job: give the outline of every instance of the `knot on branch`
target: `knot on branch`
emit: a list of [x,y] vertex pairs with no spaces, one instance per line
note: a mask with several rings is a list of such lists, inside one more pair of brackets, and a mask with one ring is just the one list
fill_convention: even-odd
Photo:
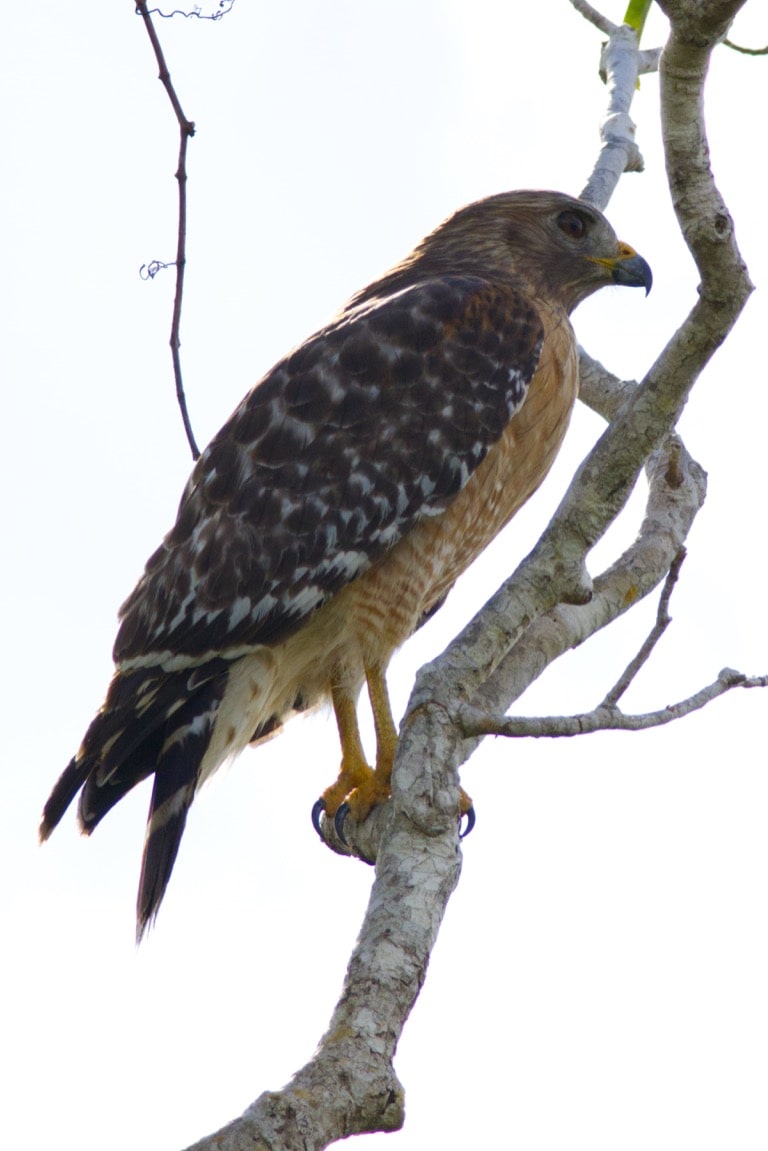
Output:
[[574,571],[568,573],[567,581],[564,585],[561,596],[561,602],[573,606],[582,606],[587,604],[591,601],[593,593],[593,581],[586,566],[582,559]]
[[713,223],[713,228],[716,240],[721,241],[729,241],[733,230],[733,224],[730,215],[724,210],[716,213]]
[[667,456],[667,464],[664,479],[668,487],[672,489],[677,489],[681,487],[684,481],[684,476],[682,468],[682,461],[683,449],[681,441],[672,437],[669,444]]
[[628,113],[616,112],[606,117],[603,122],[601,132],[605,147],[614,147],[621,148],[626,154],[624,171],[631,172],[640,172],[644,170],[644,160],[639,148],[635,141],[635,125]]
[[602,135],[607,143],[625,145],[634,141],[636,129],[634,122],[626,112],[613,112],[605,117],[602,122]]

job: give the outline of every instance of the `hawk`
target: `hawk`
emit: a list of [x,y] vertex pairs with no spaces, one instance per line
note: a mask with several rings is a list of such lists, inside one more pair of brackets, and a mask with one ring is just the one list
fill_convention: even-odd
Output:
[[[46,840],[78,792],[80,829],[87,835],[128,791],[148,776],[154,776],[137,902],[138,938],[158,913],[195,793],[222,762],[277,731],[291,714],[331,700],[343,751],[339,779],[321,797],[329,818],[345,803],[359,819],[388,794],[397,737],[384,676],[392,654],[443,600],[458,577],[541,484],[561,444],[578,390],[577,345],[568,315],[584,298],[607,284],[651,287],[651,268],[632,248],[620,242],[604,216],[587,202],[549,191],[515,191],[465,206],[426,237],[404,261],[354,297],[334,320],[281,360],[250,392],[198,460],[182,495],[176,523],[149,560],[136,588],[122,606],[114,654],[116,668],[103,705],[45,805],[39,836]],[[374,769],[367,764],[355,711],[363,683],[370,697],[377,745]]]

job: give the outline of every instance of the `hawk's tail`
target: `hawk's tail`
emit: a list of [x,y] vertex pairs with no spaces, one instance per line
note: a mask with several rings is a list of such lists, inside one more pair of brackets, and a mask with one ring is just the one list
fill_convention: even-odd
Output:
[[227,684],[229,663],[218,658],[198,668],[168,674],[155,667],[115,673],[104,706],[89,727],[80,750],[61,775],[45,806],[39,832],[41,840],[47,839],[79,791],[80,795],[78,818],[83,832],[88,835],[106,814],[132,788],[152,774],[155,780],[149,810],[137,904],[137,939],[141,937],[159,909],[175,861],[186,820],[200,777],[201,764],[209,745],[218,709]]

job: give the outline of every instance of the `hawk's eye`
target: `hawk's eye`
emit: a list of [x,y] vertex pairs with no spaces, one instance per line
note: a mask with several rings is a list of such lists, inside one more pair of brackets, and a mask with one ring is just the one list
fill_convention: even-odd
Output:
[[586,232],[586,219],[579,213],[572,210],[567,210],[560,213],[557,219],[558,226],[563,233],[573,239],[577,240],[583,238]]

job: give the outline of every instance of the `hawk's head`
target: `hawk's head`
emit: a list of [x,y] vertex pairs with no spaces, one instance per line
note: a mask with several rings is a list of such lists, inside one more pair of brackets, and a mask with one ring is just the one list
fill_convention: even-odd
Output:
[[651,267],[628,245],[619,241],[605,216],[590,203],[559,193],[548,191],[514,191],[493,196],[462,208],[422,241],[409,262],[412,270],[446,273],[464,271],[486,276],[494,270],[519,277],[533,293],[561,303],[569,311],[593,292],[611,283],[644,287],[648,293],[652,283]]

